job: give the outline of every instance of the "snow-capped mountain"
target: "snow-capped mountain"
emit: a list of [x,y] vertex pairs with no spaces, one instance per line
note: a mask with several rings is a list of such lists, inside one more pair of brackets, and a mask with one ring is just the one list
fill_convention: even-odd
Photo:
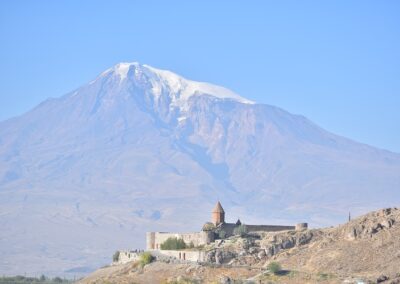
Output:
[[145,230],[171,230],[190,231],[199,230],[203,222],[208,221],[212,207],[217,199],[221,201],[227,213],[227,219],[232,222],[239,217],[245,223],[286,223],[309,222],[311,226],[330,225],[345,221],[349,211],[358,214],[380,207],[398,205],[400,197],[400,155],[361,144],[325,131],[304,117],[291,114],[279,108],[252,102],[225,88],[206,83],[191,81],[173,73],[137,63],[120,63],[99,75],[95,80],[60,98],[47,100],[26,114],[0,123],[0,223],[3,229],[0,235],[0,273],[60,273],[70,270],[71,275],[109,262],[115,249],[144,247]]

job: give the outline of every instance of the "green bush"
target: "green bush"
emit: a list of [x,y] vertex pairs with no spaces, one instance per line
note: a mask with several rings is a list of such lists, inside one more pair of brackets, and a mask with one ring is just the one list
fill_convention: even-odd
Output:
[[139,260],[139,264],[140,262],[141,267],[143,267],[148,264],[152,262],[154,259],[154,257],[150,254],[152,253],[146,252],[145,252],[141,254]]
[[331,279],[335,277],[334,275],[329,273],[325,273],[319,272],[317,275],[320,280],[327,280]]
[[0,277],[0,284],[58,284],[62,283],[67,284],[71,284],[74,282],[71,280],[65,280],[59,277],[56,277],[52,279],[47,277],[43,275],[38,278],[34,277],[28,277],[22,276],[18,275],[20,276],[13,276],[5,277],[7,276]]
[[163,250],[178,250],[187,248],[187,246],[183,239],[178,238],[174,237],[170,237],[164,242],[160,245],[160,248]]
[[118,262],[120,253],[119,251],[116,251],[113,256],[113,262]]
[[281,270],[281,265],[277,262],[271,262],[267,265],[267,269],[270,270],[268,271],[274,274],[278,274]]
[[203,231],[211,231],[215,230],[215,225],[213,223],[209,222],[208,222],[204,224],[202,230]]
[[222,231],[219,231],[218,235],[220,239],[224,239],[226,236],[226,232],[224,230],[220,230]]
[[236,227],[235,227],[233,232],[235,236],[236,235],[240,236],[242,237],[246,235],[247,233],[247,229],[246,225],[240,225]]

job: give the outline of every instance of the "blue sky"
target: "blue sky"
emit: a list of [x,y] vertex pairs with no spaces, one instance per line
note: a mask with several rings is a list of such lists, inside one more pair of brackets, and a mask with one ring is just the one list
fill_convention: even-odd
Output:
[[223,85],[252,100],[281,107],[293,113],[304,115],[329,131],[378,147],[400,152],[400,1],[117,1],[33,1],[5,0],[0,2],[0,79],[0,121],[23,113],[49,97],[58,97],[93,79],[98,74],[116,63],[124,61],[137,61],[157,67],[171,70],[188,78]]

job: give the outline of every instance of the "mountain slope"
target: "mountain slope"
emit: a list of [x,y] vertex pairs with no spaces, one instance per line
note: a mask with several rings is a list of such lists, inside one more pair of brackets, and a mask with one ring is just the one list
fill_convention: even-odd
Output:
[[203,222],[208,220],[212,206],[218,198],[227,210],[228,221],[240,217],[246,223],[294,223],[306,220],[314,226],[336,223],[346,218],[348,210],[357,214],[374,208],[387,206],[400,199],[400,155],[361,144],[325,131],[302,116],[294,115],[276,107],[254,103],[224,88],[210,84],[191,81],[170,72],[135,63],[121,63],[105,71],[90,83],[60,98],[47,100],[26,114],[0,123],[0,223],[4,229],[1,238],[0,253],[6,257],[0,263],[0,271],[9,273],[36,272],[56,273],[75,268],[83,271],[108,262],[113,251],[119,248],[144,247],[144,232],[151,230],[175,230],[188,231],[199,230]]

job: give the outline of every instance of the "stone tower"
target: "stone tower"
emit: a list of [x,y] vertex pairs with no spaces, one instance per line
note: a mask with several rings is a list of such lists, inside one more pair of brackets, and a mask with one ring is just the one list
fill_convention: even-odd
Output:
[[221,205],[219,201],[218,201],[212,212],[212,223],[217,226],[218,225],[222,223],[225,223],[225,214],[224,210]]

